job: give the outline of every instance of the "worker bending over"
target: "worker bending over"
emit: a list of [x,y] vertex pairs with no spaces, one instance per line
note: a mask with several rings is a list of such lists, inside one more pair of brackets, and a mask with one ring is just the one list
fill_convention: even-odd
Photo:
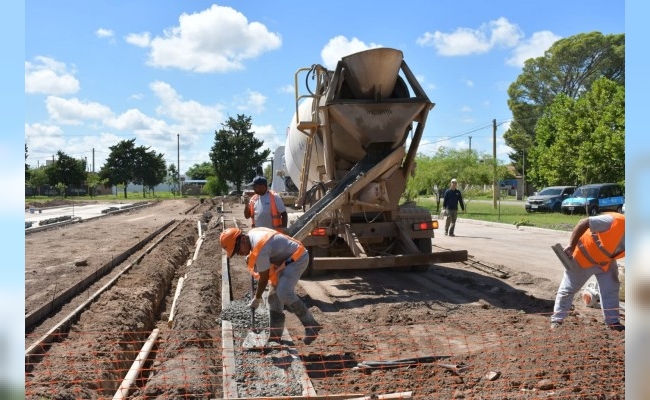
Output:
[[281,342],[285,322],[284,307],[296,315],[305,328],[305,335],[303,342],[308,345],[313,342],[322,328],[302,301],[295,293],[295,288],[302,274],[307,268],[309,261],[309,253],[302,243],[286,235],[269,228],[253,228],[246,234],[237,228],[228,228],[220,234],[220,243],[229,258],[236,254],[242,256],[247,256],[247,264],[249,271],[258,281],[256,293],[250,304],[253,309],[257,309],[261,302],[262,296],[268,284],[270,284],[268,299],[270,314],[270,323],[269,342]]

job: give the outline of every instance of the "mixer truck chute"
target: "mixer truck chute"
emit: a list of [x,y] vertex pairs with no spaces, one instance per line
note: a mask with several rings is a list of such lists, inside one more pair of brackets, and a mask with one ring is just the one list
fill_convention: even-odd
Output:
[[[418,271],[426,270],[431,263],[466,261],[467,251],[432,252],[432,241],[437,223],[428,210],[411,204],[399,204],[409,175],[413,172],[417,151],[429,112],[434,106],[403,59],[402,51],[388,48],[377,48],[342,57],[333,72],[319,65],[298,70],[295,76],[296,98],[296,112],[288,130],[284,156],[286,171],[298,188],[297,206],[305,211],[289,224],[288,233],[305,244],[310,251],[311,260],[308,275],[316,270],[406,267]],[[301,95],[299,91],[299,77],[306,73],[307,94]],[[315,82],[309,87],[309,77]]]

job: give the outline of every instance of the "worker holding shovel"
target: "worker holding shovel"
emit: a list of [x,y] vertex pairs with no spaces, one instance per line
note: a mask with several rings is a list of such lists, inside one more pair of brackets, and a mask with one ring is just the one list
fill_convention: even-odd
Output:
[[239,228],[228,228],[220,234],[220,243],[225,250],[229,258],[236,254],[242,256],[247,256],[247,265],[250,272],[258,281],[257,290],[250,304],[250,308],[257,309],[261,302],[267,284],[271,284],[268,299],[270,314],[270,329],[268,341],[280,343],[285,324],[284,305],[296,315],[305,328],[305,335],[303,342],[308,345],[313,342],[322,328],[302,301],[295,293],[295,288],[302,274],[307,268],[309,261],[309,255],[302,243],[288,236],[268,228],[252,228],[246,235]]

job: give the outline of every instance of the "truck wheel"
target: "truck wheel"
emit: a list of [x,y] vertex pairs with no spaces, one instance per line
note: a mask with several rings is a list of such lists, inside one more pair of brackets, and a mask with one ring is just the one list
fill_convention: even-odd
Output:
[[[432,253],[432,238],[420,238],[418,239],[413,239],[414,244],[417,246],[421,253],[429,254]],[[415,266],[411,266],[411,271],[421,273],[428,271],[429,265],[417,265]]]

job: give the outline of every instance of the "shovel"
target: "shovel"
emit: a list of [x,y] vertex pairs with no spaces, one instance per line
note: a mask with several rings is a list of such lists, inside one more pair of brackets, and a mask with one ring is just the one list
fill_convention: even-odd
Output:
[[[250,350],[261,350],[265,348],[268,339],[264,331],[255,327],[255,309],[250,308],[251,318],[251,329],[248,333],[243,343],[243,348]],[[251,299],[253,299],[255,295],[254,288],[254,279],[251,275]]]

